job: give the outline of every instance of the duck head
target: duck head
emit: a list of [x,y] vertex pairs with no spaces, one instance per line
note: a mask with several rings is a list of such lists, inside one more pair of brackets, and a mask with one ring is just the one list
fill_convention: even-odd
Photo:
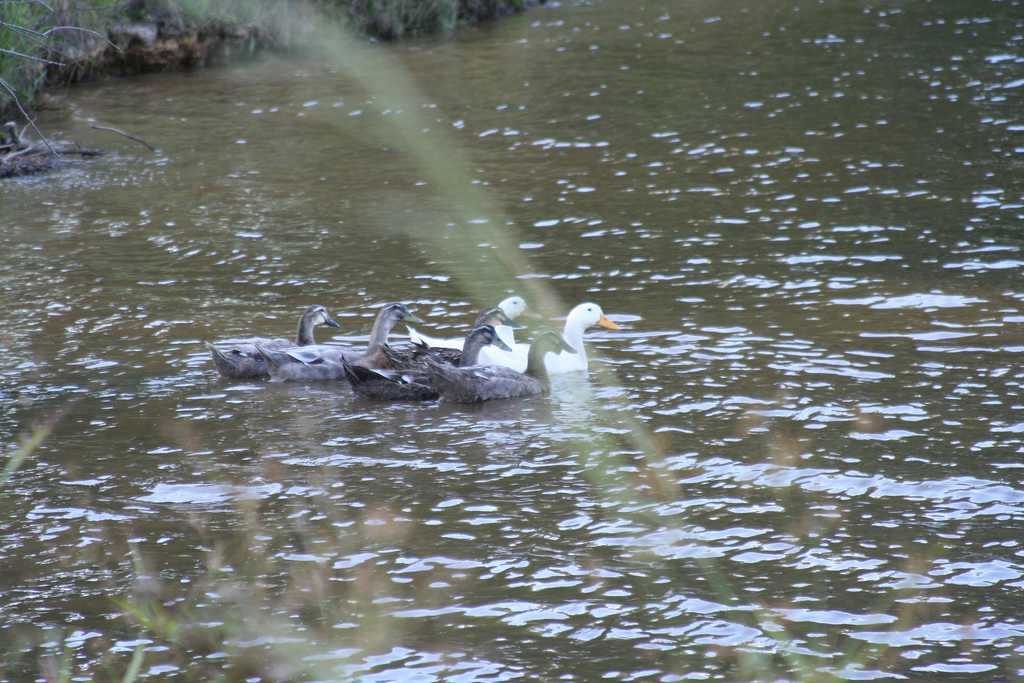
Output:
[[314,304],[307,307],[302,316],[299,323],[296,340],[297,344],[301,346],[307,345],[315,343],[314,334],[314,328],[320,325],[326,325],[330,327],[339,328],[340,326],[330,315],[324,306],[318,304]]
[[511,351],[510,347],[498,337],[496,329],[492,325],[484,324],[476,327],[468,334],[464,342],[460,366],[465,367],[477,364],[480,351],[483,347],[493,344],[506,351]]
[[370,349],[376,348],[387,343],[388,336],[396,324],[403,321],[411,321],[419,323],[424,323],[421,319],[411,312],[405,304],[399,303],[391,303],[386,305],[379,311],[370,334]]
[[518,296],[511,296],[501,301],[497,307],[501,309],[510,319],[515,319],[524,313],[527,309],[527,305],[524,299]]
[[340,324],[334,319],[331,316],[325,307],[321,305],[315,304],[308,307],[303,315],[303,319],[308,321],[313,326],[324,325],[335,328],[341,328]]
[[467,338],[481,341],[483,346],[492,344],[503,350],[508,351],[512,350],[505,342],[500,339],[494,326],[490,324],[484,324],[473,329],[470,333]]
[[569,314],[566,321],[566,329],[573,327],[582,330],[596,326],[611,330],[621,330],[620,326],[606,317],[600,306],[595,303],[588,302],[580,304],[573,309]]
[[380,310],[377,316],[378,322],[388,326],[388,329],[392,328],[398,323],[404,321],[409,321],[423,324],[423,320],[411,312],[409,308],[403,303],[389,303]]
[[513,321],[511,317],[500,307],[494,307],[483,311],[479,314],[474,324],[474,328],[483,325],[503,325],[513,329],[521,329],[523,326]]

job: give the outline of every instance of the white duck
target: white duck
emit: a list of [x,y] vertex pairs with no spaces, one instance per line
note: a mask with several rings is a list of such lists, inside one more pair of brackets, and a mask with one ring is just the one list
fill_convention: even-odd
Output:
[[[411,327],[407,326],[410,341],[417,343],[422,343],[435,348],[448,348],[461,350],[465,342],[465,337],[442,338],[429,336],[421,333]],[[518,296],[511,296],[501,301],[497,306],[507,315],[509,319],[514,320],[526,311],[527,305],[524,299]],[[497,333],[498,338],[510,347],[515,348],[514,332],[513,328],[506,325],[495,324],[494,327]]]
[[[588,302],[577,305],[567,316],[562,336],[564,341],[575,350],[575,353],[569,351],[549,352],[545,357],[545,366],[549,374],[555,374],[588,370],[588,360],[583,340],[585,329],[596,326],[611,330],[621,329],[618,325],[606,317],[598,304]],[[528,363],[530,344],[510,344],[512,351],[503,351],[492,345],[481,350],[478,361],[482,365],[502,365],[521,372],[525,371]]]

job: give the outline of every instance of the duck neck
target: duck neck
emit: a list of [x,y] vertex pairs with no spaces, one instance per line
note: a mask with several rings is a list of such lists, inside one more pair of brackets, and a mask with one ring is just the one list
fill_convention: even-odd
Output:
[[315,326],[313,322],[313,317],[305,314],[299,321],[296,337],[296,344],[299,346],[305,346],[315,344],[314,332]]
[[386,345],[388,340],[389,335],[396,322],[394,318],[385,310],[378,315],[371,330],[369,341],[368,352],[378,351]]
[[539,346],[535,343],[531,348],[529,353],[527,366],[524,373],[546,384],[548,381],[548,375],[546,367],[545,358],[549,350],[543,346]]
[[485,309],[480,312],[474,322],[473,327],[475,328],[488,323],[489,322],[489,318],[495,314],[495,309]]
[[583,338],[584,328],[571,318],[567,320],[563,330],[563,338],[566,343],[574,349],[581,360],[585,362],[587,358]]
[[514,335],[515,331],[514,328],[504,325],[496,325],[495,328],[497,335],[501,340],[510,347],[514,348],[515,340]]
[[459,366],[464,367],[472,366],[477,364],[480,351],[486,344],[481,336],[472,334],[465,339]]

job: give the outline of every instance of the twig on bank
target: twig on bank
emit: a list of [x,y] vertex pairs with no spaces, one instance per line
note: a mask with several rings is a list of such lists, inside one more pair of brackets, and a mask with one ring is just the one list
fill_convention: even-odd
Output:
[[7,91],[13,100],[18,109],[30,125],[52,154],[59,157],[59,153],[54,149],[50,142],[46,137],[39,129],[33,120],[26,111],[12,86],[4,79],[0,78],[0,87]]
[[64,66],[63,62],[58,62],[35,56],[26,54],[13,50],[5,48],[0,48],[0,53],[13,55],[14,56],[55,66]]
[[75,31],[87,33],[102,40],[120,52],[123,52],[123,49],[114,43],[106,36],[96,31],[80,27],[72,26],[55,26],[41,33],[48,38],[51,33],[58,31]]
[[13,31],[34,37],[39,40],[45,38],[44,34],[38,31],[12,23],[0,20],[0,27],[6,28]]
[[40,42],[47,40],[53,33],[68,31],[86,33],[101,40],[118,51],[123,52],[122,48],[114,43],[105,35],[97,31],[81,27],[66,25],[55,26],[43,31],[39,31],[8,22],[0,20],[0,26],[31,37]]
[[67,143],[56,146],[62,156],[58,157],[48,153],[45,146],[36,144],[5,154],[0,154],[0,179],[19,176],[31,175],[46,172],[52,169],[58,161],[71,157],[90,158],[102,156],[106,153],[102,150],[83,148],[73,143]]
[[[84,148],[76,144],[63,145],[58,148],[61,155],[68,156],[76,156],[84,158],[89,158],[102,156],[107,153],[102,150]],[[28,157],[41,154],[46,151],[42,145],[33,145],[9,153],[5,155],[0,156],[0,165],[7,164],[21,157]]]
[[0,140],[5,145],[17,148],[21,146],[24,133],[24,129],[19,133],[16,122],[10,121],[5,123],[2,128],[6,133],[0,135]]
[[50,6],[41,0],[3,0],[0,4],[37,4],[41,6],[53,15],[54,9]]
[[140,138],[113,127],[101,126],[95,124],[91,124],[90,127],[95,130],[108,131],[117,134],[141,144],[154,153],[156,152],[156,148],[151,145],[147,142]]
[[76,155],[84,158],[87,157],[96,157],[105,155],[106,151],[98,149],[83,148],[77,143],[70,143],[57,148],[62,155]]
[[5,163],[19,157],[39,152],[41,148],[35,145],[31,145],[10,153],[0,159],[0,161]]

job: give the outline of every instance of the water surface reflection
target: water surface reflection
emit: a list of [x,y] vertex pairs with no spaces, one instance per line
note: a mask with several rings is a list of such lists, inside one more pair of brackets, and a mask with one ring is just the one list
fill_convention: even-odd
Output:
[[[0,432],[8,443],[33,420],[67,408],[52,437],[11,483],[2,505],[3,631],[12,644],[34,627],[58,629],[11,661],[17,672],[35,671],[39,652],[69,652],[76,674],[88,679],[143,644],[150,678],[208,678],[239,652],[284,652],[317,669],[375,680],[738,679],[743,654],[766,653],[781,672],[805,665],[846,678],[1019,679],[1024,630],[1016,593],[1024,584],[1019,528],[1024,514],[1022,388],[1021,192],[1018,186],[1022,23],[1019,2],[865,4],[597,2],[544,7],[449,43],[392,48],[425,92],[426,137],[452,134],[470,157],[472,179],[508,213],[479,219],[503,226],[531,265],[521,278],[549,283],[566,302],[595,299],[627,329],[593,335],[594,379],[558,378],[552,398],[482,406],[384,405],[357,400],[343,387],[221,382],[200,342],[261,331],[285,335],[304,304],[321,301],[339,315],[342,342],[364,340],[377,303],[405,300],[449,332],[468,324],[479,304],[453,273],[456,247],[469,245],[484,270],[498,262],[495,245],[476,239],[387,126],[395,116],[339,71],[310,62],[272,60],[227,70],[136,79],[75,88],[69,118],[50,112],[43,122],[89,143],[88,116],[159,141],[156,158],[126,147],[108,160],[2,186]],[[213,624],[236,576],[266,588],[259,618],[284,626],[230,642],[228,653],[196,643],[185,660],[116,615],[110,596],[151,590]],[[327,632],[332,647],[303,650],[306,635]],[[388,636],[375,641],[358,628],[371,622]]]

